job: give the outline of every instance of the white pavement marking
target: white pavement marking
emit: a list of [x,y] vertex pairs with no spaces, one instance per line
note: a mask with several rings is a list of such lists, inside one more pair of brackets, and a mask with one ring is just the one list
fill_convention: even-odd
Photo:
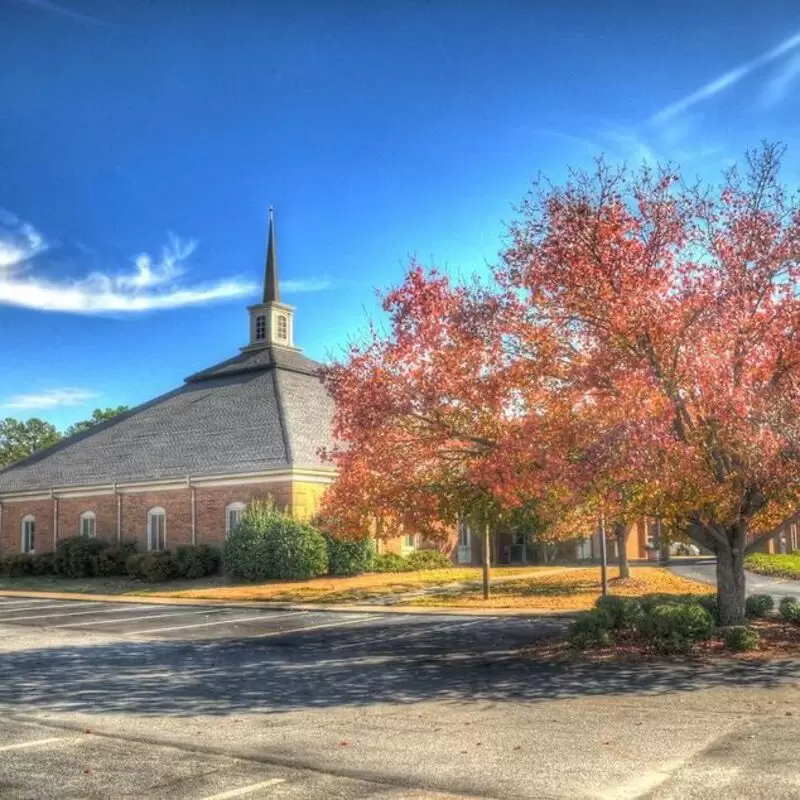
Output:
[[0,597],[0,606],[6,605],[21,604],[19,603],[33,605],[50,602],[47,600],[35,600],[29,597],[20,599],[7,599],[3,597]]
[[[46,611],[52,608],[75,608],[75,606],[81,606],[85,608],[102,605],[102,603],[92,603],[84,601],[79,603],[55,603],[51,605],[43,606],[33,606],[21,608],[9,609],[9,613],[16,614],[21,611]],[[18,619],[28,619],[28,617],[10,617],[5,613],[0,619],[0,621]],[[47,614],[43,614],[40,616],[47,616]]]
[[368,616],[353,618],[346,620],[309,626],[288,630],[274,631],[261,634],[257,634],[248,638],[254,639],[257,638],[264,638],[289,634],[303,633],[307,631],[312,630],[349,625],[369,620],[376,619],[379,615],[370,615]]
[[240,797],[271,786],[275,786],[286,782],[286,779],[274,778],[259,783],[253,784],[203,798],[201,800],[227,800],[230,798]]
[[75,739],[80,738],[75,736],[68,736],[64,737],[54,737],[28,741],[19,743],[2,746],[0,746],[0,752],[13,750],[49,744],[62,741],[69,739]]
[[[423,628],[415,627],[413,630],[392,635],[385,634],[370,640],[369,644],[379,644],[400,639],[405,639],[427,634],[435,633],[441,630],[448,631],[481,623],[487,621],[487,618],[481,618],[455,624],[451,623],[444,623],[431,627],[427,626]],[[355,643],[341,643],[328,648],[329,651],[333,651],[355,647]]]
[[[201,610],[187,611],[178,611],[143,615],[136,617],[125,617],[118,619],[108,619],[94,620],[83,622],[77,622],[48,626],[55,629],[68,628],[78,628],[93,625],[108,625],[116,623],[128,623],[142,620],[162,618],[178,616],[188,616],[200,614],[210,614],[214,611],[206,608]],[[138,608],[129,610],[142,610],[140,605]]]
[[[246,617],[242,617],[226,618],[205,623],[157,628],[140,631],[133,631],[130,635],[138,635],[173,631],[204,627],[228,623],[233,624],[239,622],[254,621],[258,621],[258,614],[252,614]],[[291,616],[297,616],[310,613],[306,611],[300,611],[298,612],[289,612],[273,615],[267,618],[269,620]]]
[[44,619],[50,619],[90,614],[109,613],[124,613],[127,611],[135,611],[142,606],[118,606],[120,607],[106,609],[102,608],[95,608],[88,610],[84,610],[52,613],[46,611],[43,613],[30,614],[16,617],[0,616],[0,623]]
[[13,609],[13,614],[20,611],[37,610],[43,610],[51,608],[62,608],[80,606],[88,606],[100,603],[89,601],[67,602],[62,601],[55,603],[46,603],[43,605],[38,603]]

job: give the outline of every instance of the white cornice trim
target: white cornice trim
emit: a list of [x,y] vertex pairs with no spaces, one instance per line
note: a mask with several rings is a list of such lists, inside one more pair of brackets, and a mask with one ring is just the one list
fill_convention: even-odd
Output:
[[66,499],[121,494],[133,494],[156,491],[167,491],[186,490],[189,485],[198,489],[257,484],[270,484],[284,482],[296,482],[326,484],[332,483],[336,470],[316,467],[311,467],[236,474],[221,474],[208,476],[173,478],[152,481],[122,482],[113,483],[93,486],[65,486],[44,490],[36,490],[0,493],[0,502],[19,502],[41,500],[48,500],[53,498]]

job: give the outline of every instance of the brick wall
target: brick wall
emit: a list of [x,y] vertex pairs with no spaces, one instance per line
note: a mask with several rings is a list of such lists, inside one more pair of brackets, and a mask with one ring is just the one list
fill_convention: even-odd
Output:
[[[136,541],[142,551],[146,549],[148,511],[158,506],[166,511],[166,537],[168,549],[191,543],[191,495],[188,487],[163,491],[121,494],[121,539]],[[195,488],[196,537],[198,543],[220,542],[225,538],[225,508],[233,502],[248,503],[255,499],[273,498],[279,508],[294,512],[292,484],[288,481],[283,484],[250,484],[220,488]],[[50,552],[53,548],[53,499],[4,503],[0,531],[0,554],[20,553],[22,518],[31,513],[36,519],[36,552]],[[87,511],[95,512],[97,536],[114,543],[117,537],[117,498],[113,495],[100,495],[93,497],[58,499],[58,537],[62,539],[76,535],[80,529],[80,515]],[[305,516],[312,503],[305,492],[300,492],[297,497],[303,500],[298,512]]]

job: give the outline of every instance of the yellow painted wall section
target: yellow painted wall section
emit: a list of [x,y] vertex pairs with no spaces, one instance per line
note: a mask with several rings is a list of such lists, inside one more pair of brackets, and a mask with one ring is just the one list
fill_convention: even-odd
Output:
[[294,481],[291,486],[291,512],[293,516],[299,519],[307,520],[314,516],[320,509],[322,496],[327,488],[328,484]]

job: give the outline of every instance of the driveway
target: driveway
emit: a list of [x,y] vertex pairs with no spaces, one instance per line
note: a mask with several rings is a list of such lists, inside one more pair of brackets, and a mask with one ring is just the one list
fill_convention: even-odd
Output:
[[[746,571],[746,590],[748,594],[770,594],[779,602],[783,597],[791,596],[800,600],[800,581],[770,577]],[[716,586],[716,565],[713,559],[705,559],[682,564],[668,564],[669,569],[682,577],[710,584]]]
[[607,664],[537,662],[525,654],[525,645],[565,624],[556,619],[418,616],[316,612],[295,615],[254,609],[130,608],[106,603],[0,600],[0,796],[13,800],[126,797],[172,800],[239,798],[422,800],[459,797],[620,799],[625,798],[797,798],[800,794],[796,757],[800,728],[800,663],[792,660]]

